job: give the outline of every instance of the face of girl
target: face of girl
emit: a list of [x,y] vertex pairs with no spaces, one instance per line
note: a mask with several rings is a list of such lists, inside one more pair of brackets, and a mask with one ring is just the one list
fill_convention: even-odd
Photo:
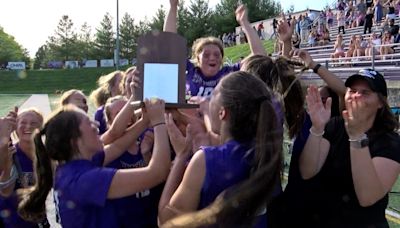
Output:
[[82,109],[86,114],[88,111],[88,109],[87,100],[84,94],[80,93],[81,92],[76,92],[70,96],[68,100],[70,104],[74,104],[75,105],[79,108]]
[[197,59],[198,57],[199,66],[203,74],[208,77],[211,77],[216,75],[220,69],[222,62],[222,54],[218,46],[213,44],[209,44],[204,46],[202,52],[198,55]]
[[31,141],[34,139],[32,137],[35,130],[40,128],[42,125],[42,121],[39,115],[34,112],[30,111],[18,115],[16,132],[18,137],[20,141],[24,141],[29,142],[27,141]]
[[367,112],[371,115],[375,115],[378,109],[382,107],[383,106],[381,102],[378,97],[377,93],[372,90],[371,89],[366,81],[362,80],[356,80],[347,90],[346,94],[345,95],[345,100],[346,102],[354,100],[359,100],[365,103],[366,109]]
[[137,70],[132,70],[134,71],[129,72],[126,76],[124,83],[124,86],[125,96],[129,98],[132,94],[132,92],[130,88],[130,84],[132,81],[134,76],[134,72]]
[[93,121],[89,119],[89,118],[86,114],[79,112],[77,112],[81,121],[79,127],[79,128],[81,135],[78,139],[77,142],[79,149],[79,150],[84,157],[88,159],[91,159],[93,155],[102,150],[103,149],[103,145],[98,134],[98,128],[97,124]]

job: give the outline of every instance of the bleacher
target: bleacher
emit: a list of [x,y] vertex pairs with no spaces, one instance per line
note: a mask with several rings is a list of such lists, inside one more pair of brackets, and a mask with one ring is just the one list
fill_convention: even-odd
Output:
[[[399,44],[388,45],[393,47],[395,51],[392,55],[385,55],[386,60],[382,60],[381,55],[376,55],[373,61],[364,57],[359,58],[355,57],[345,58],[341,58],[333,60],[330,56],[334,51],[333,47],[338,33],[336,17],[334,23],[330,30],[330,37],[331,41],[327,44],[323,46],[318,46],[310,47],[303,43],[301,48],[308,50],[308,51],[315,61],[329,68],[329,70],[335,73],[343,79],[345,79],[352,74],[363,68],[374,68],[383,74],[388,81],[400,81],[400,48]],[[345,29],[346,34],[342,34],[344,46],[344,50],[347,51],[349,42],[352,35],[362,35],[365,39],[369,39],[370,33],[364,34],[363,35],[364,29],[363,25],[355,28],[349,28]],[[302,78],[305,79],[317,80],[319,79],[318,75],[311,73],[307,74]],[[371,31],[380,34],[383,29],[379,26],[373,26]],[[395,24],[400,25],[400,19],[398,16],[395,20]]]

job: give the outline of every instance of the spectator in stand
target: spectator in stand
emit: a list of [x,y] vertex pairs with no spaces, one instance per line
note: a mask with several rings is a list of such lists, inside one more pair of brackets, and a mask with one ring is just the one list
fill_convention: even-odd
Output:
[[364,40],[362,35],[358,35],[356,36],[355,47],[355,51],[354,49],[353,57],[356,57],[355,61],[360,61],[360,57],[365,56],[365,51],[368,45],[368,42]]
[[399,31],[399,25],[397,25],[396,26],[395,21],[394,19],[390,19],[389,24],[389,30],[390,34],[394,37],[398,35]]
[[395,7],[395,11],[396,15],[400,16],[400,0],[396,0]]
[[337,59],[341,57],[345,57],[345,53],[344,49],[343,38],[341,34],[338,34],[334,45],[334,53],[333,53],[329,56],[333,59]]
[[346,7],[346,3],[342,0],[338,0],[338,2],[336,6],[336,9],[340,11],[344,11]]
[[395,11],[396,4],[395,4],[394,0],[389,0],[385,3],[384,3],[383,7],[386,7],[388,10],[386,16],[386,18],[390,20],[392,19],[394,20],[396,16]]
[[349,42],[348,47],[348,48],[345,55],[346,61],[351,61],[351,59],[350,58],[354,56],[355,47],[356,39],[356,35],[352,35]]
[[365,51],[365,55],[371,58],[372,58],[373,52],[375,55],[379,55],[380,54],[379,49],[380,51],[381,40],[376,33],[371,33],[370,38],[369,38],[367,47]]
[[373,11],[371,7],[368,7],[366,17],[365,15],[364,29],[364,33],[365,35],[368,29],[368,33],[371,33],[371,31],[373,24],[373,18],[374,16]]
[[103,134],[107,129],[107,125],[105,121],[104,114],[104,106],[108,98],[118,95],[122,95],[121,86],[120,88],[121,81],[124,76],[124,72],[120,71],[115,71],[100,77],[97,82],[98,88],[91,92],[90,97],[97,109],[94,115],[94,119],[99,122],[99,135]]
[[261,40],[264,40],[263,33],[264,33],[264,29],[263,22],[260,22],[257,27],[257,33],[258,35]]
[[339,11],[337,14],[337,18],[338,30],[338,35],[342,29],[343,34],[345,34],[345,27],[346,19],[345,15],[343,11]]
[[319,45],[325,45],[329,43],[330,41],[330,33],[328,28],[326,27],[328,26],[323,26],[322,31],[320,36]]
[[367,7],[365,1],[366,0],[358,0],[356,7],[357,10],[360,14],[365,16],[366,15]]
[[228,47],[229,45],[229,39],[228,41],[229,38],[227,34],[225,32],[222,36],[222,39],[224,47]]
[[299,16],[301,17],[300,22],[300,31],[301,43],[306,43],[308,39],[309,31],[309,23],[305,16]]
[[386,60],[386,55],[391,54],[395,53],[394,52],[393,46],[391,44],[395,43],[394,42],[394,40],[391,34],[387,30],[382,37],[382,46],[380,48],[381,58],[382,60]]
[[292,46],[298,49],[300,48],[300,41],[301,43],[299,35],[295,32],[293,32],[292,37]]
[[374,11],[375,19],[375,25],[378,25],[379,26],[381,22],[383,15],[383,10],[381,0],[374,0],[374,7],[375,13]]
[[317,44],[317,33],[315,28],[312,28],[312,29],[309,34],[308,39],[308,45],[312,47],[316,46]]
[[334,14],[333,13],[331,9],[329,7],[328,10],[326,14],[328,25],[330,29],[333,25]]
[[243,27],[240,27],[239,36],[240,44],[243,44],[248,42],[245,34],[242,28]]

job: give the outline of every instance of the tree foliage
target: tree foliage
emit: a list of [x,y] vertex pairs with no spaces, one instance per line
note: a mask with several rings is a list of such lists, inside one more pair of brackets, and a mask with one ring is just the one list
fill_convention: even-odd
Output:
[[29,66],[30,62],[29,56],[27,50],[25,49],[15,41],[14,37],[4,32],[3,28],[0,25],[0,67],[6,67],[8,61],[24,61],[26,62],[26,66]]

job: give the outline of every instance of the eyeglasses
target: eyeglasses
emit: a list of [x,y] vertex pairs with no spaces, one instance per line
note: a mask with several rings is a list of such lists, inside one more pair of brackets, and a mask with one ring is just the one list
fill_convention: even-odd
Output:
[[375,79],[375,75],[376,77],[378,73],[376,71],[367,69],[363,69],[359,71],[358,74],[363,76],[368,77],[372,79]]

